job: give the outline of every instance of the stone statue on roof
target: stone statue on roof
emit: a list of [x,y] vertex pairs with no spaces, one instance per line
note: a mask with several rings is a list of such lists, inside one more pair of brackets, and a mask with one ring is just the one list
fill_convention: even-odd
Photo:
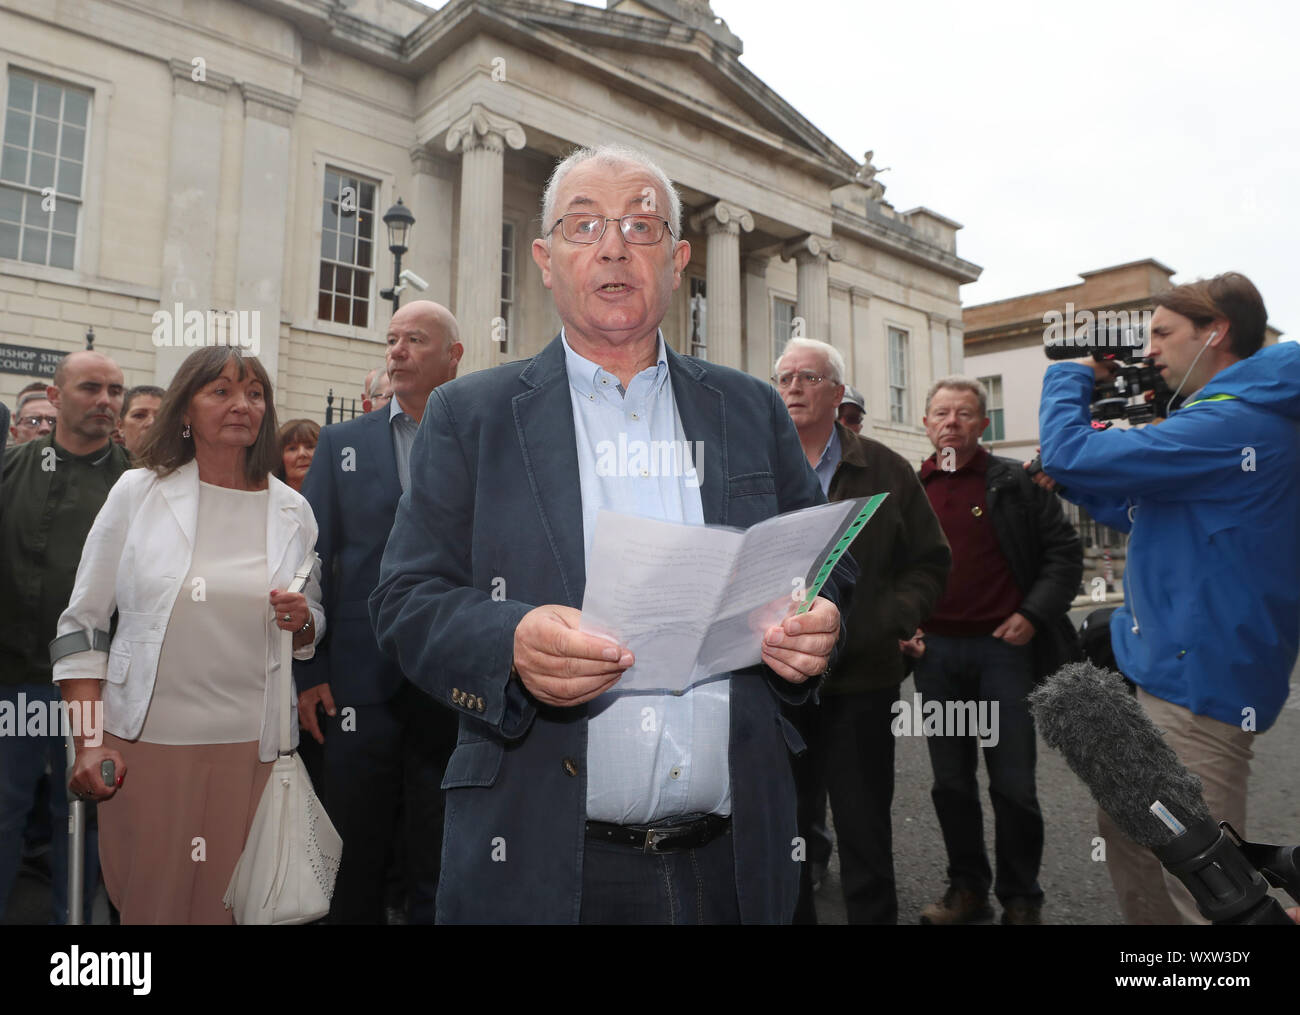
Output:
[[868,189],[868,193],[872,200],[881,201],[886,189],[884,184],[876,179],[877,174],[889,168],[879,169],[872,164],[874,150],[869,150],[864,153],[863,162],[855,174],[854,178]]

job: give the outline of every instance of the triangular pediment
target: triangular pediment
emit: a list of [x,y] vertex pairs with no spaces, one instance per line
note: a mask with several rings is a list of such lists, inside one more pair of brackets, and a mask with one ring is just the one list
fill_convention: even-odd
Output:
[[800,141],[783,130],[783,124],[760,106],[747,98],[721,86],[717,80],[712,80],[693,64],[691,56],[674,53],[635,52],[604,46],[586,46],[593,55],[644,79],[679,94],[683,100],[701,104],[740,124],[772,131],[781,134],[791,141]]
[[576,52],[589,59],[591,72],[623,81],[626,91],[639,92],[662,109],[665,100],[679,104],[683,111],[705,122],[716,117],[719,129],[734,128],[771,136],[851,176],[858,163],[739,61],[741,45],[723,26],[719,31],[664,17],[648,8],[643,17],[637,4],[623,3],[614,12],[558,0],[531,0],[524,2],[477,0],[499,18],[529,32],[535,45],[545,46],[547,38],[563,41],[571,56]]

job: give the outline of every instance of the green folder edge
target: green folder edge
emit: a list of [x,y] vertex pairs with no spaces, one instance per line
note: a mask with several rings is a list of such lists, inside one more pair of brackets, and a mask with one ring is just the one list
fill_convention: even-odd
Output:
[[818,571],[816,576],[803,601],[794,614],[799,615],[808,611],[837,563],[869,520],[887,497],[889,493],[881,493],[871,496],[839,535]]

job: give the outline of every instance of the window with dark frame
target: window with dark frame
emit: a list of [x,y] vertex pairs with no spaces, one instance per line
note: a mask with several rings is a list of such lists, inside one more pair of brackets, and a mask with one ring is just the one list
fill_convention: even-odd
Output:
[[9,70],[2,147],[0,151],[0,257],[68,269],[74,269],[78,226],[82,204],[91,92],[14,69]]
[[374,266],[375,207],[378,183],[328,166],[325,171],[317,316],[319,320],[365,328],[370,326],[371,289]]

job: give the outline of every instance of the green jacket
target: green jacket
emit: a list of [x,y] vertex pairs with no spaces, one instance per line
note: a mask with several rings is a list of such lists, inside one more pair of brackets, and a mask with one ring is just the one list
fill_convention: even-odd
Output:
[[72,456],[49,435],[9,449],[4,453],[3,480],[0,484],[0,684],[44,683],[51,679],[48,645],[55,636],[57,623],[70,598],[85,539],[114,482],[129,468],[128,452],[115,442],[86,456]]
[[898,685],[905,677],[904,659],[896,643],[909,639],[940,598],[945,587],[952,559],[947,539],[911,464],[880,442],[857,435],[837,422],[842,456],[828,489],[828,500],[834,502],[888,491],[889,495],[849,549],[861,570],[846,617],[846,642],[823,692],[831,694],[880,689]]

